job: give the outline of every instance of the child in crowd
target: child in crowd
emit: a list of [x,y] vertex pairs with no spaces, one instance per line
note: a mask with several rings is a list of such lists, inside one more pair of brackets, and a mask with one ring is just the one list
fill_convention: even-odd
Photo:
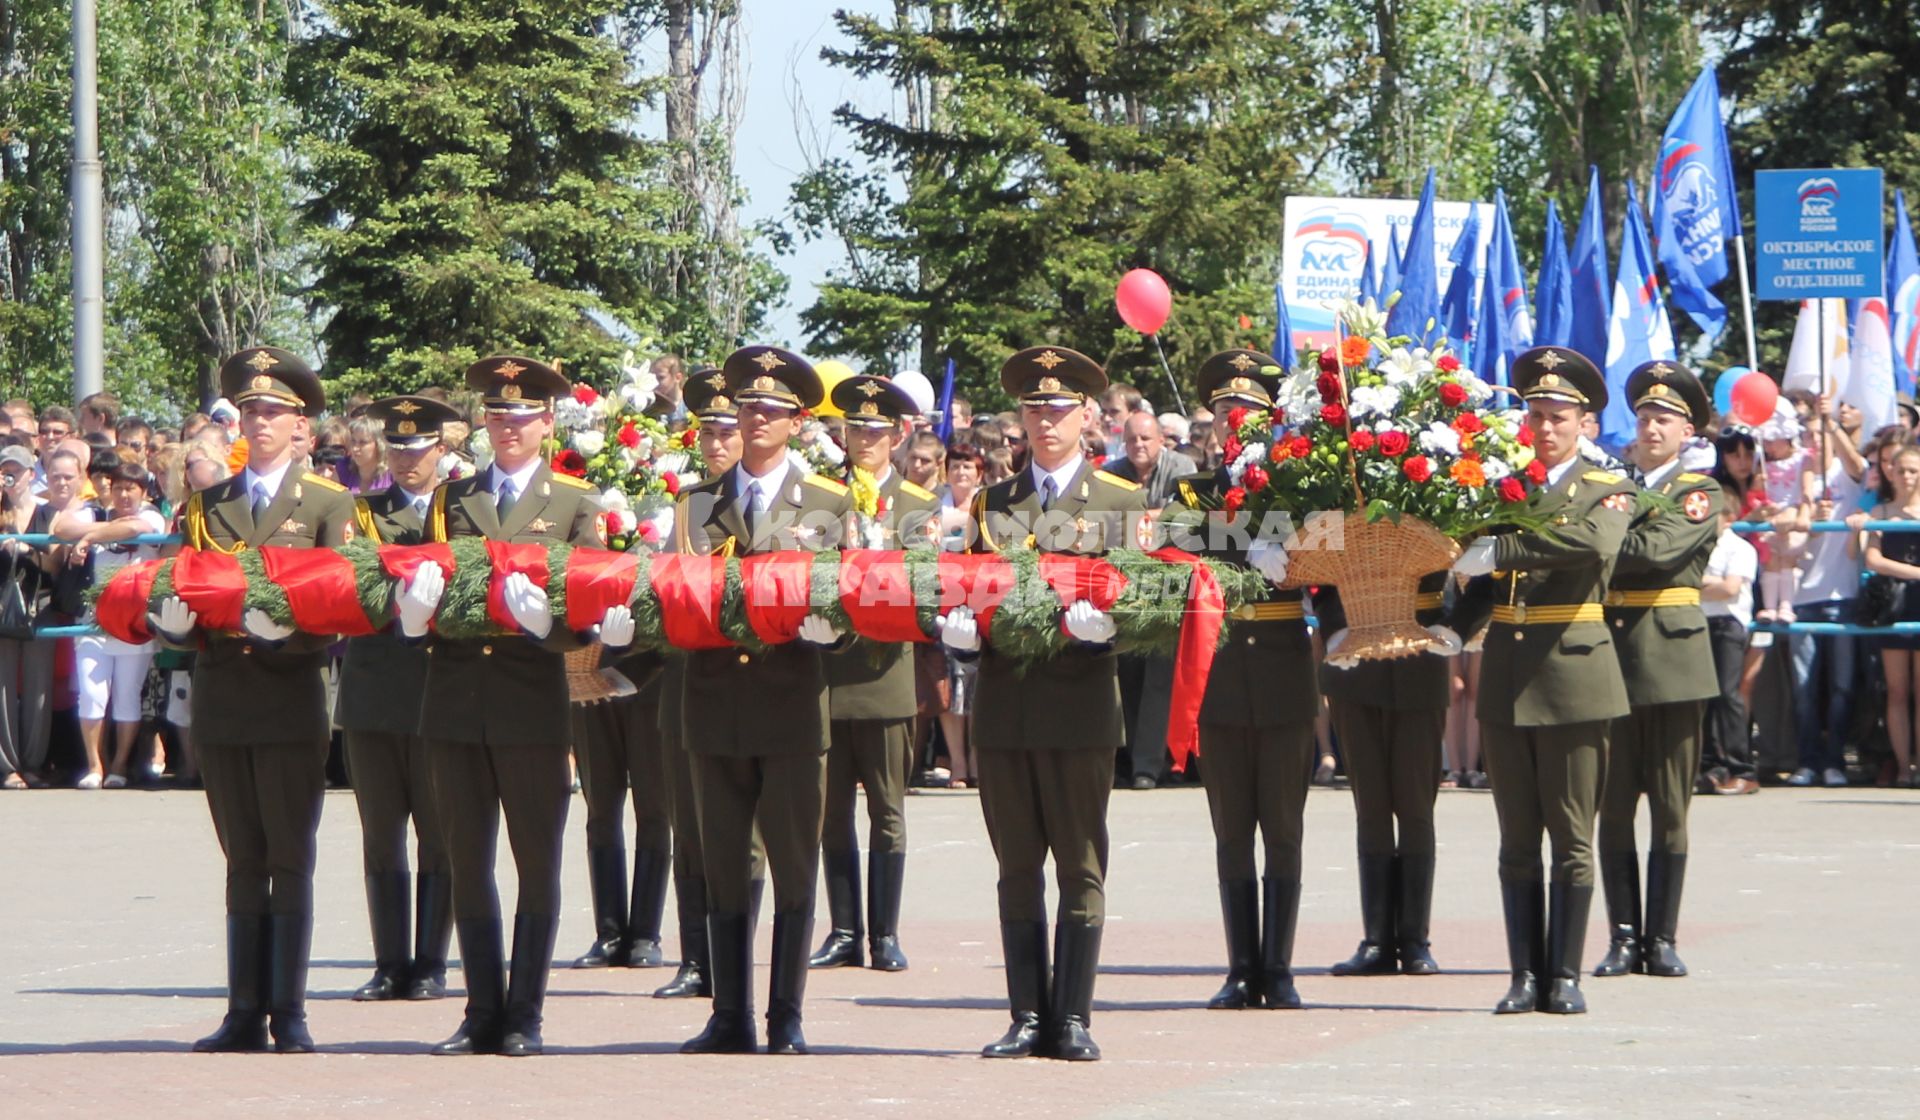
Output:
[[[1807,449],[1801,445],[1802,428],[1791,404],[1784,398],[1777,401],[1774,416],[1757,431],[1764,456],[1765,503],[1751,514],[1766,520],[1804,505],[1813,462]],[[1810,535],[1805,531],[1781,529],[1773,533],[1762,558],[1761,584],[1763,607],[1756,616],[1762,621],[1794,621],[1793,603],[1799,589],[1799,564]]]

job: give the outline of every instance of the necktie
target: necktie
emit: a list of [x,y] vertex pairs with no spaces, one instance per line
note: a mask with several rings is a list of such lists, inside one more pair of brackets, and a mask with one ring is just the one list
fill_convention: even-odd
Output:
[[502,479],[498,489],[496,506],[499,519],[504,522],[511,512],[517,500],[513,482],[509,479]]
[[745,495],[745,520],[750,538],[757,535],[758,527],[762,511],[761,507],[762,493],[758,481],[750,482]]
[[256,524],[263,520],[272,497],[264,482],[255,482],[252,491],[251,515]]
[[1041,500],[1043,511],[1049,510],[1058,496],[1057,486],[1055,480],[1052,476],[1048,476],[1044,481],[1041,494]]
[[414,498],[410,501],[415,515],[423,519],[426,517],[428,505],[431,497],[423,496]]

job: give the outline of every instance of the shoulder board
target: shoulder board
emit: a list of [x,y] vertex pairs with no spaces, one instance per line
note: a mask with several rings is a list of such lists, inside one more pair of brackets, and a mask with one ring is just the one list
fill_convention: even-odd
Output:
[[803,475],[803,482],[828,491],[835,494],[845,494],[850,492],[847,485],[838,481],[810,472]]
[[1140,484],[1122,478],[1103,470],[1097,470],[1093,473],[1095,478],[1128,491],[1134,491],[1140,489]]
[[1588,470],[1582,474],[1582,480],[1605,485],[1614,485],[1623,481],[1622,476],[1603,470]]
[[1190,507],[1196,509],[1200,507],[1199,498],[1191,480],[1187,479],[1182,479],[1177,482],[1178,490],[1183,502]]
[[935,494],[917,485],[903,479],[900,483],[900,490],[913,497],[923,500],[934,500]]
[[315,473],[307,472],[303,477],[303,481],[316,485],[328,491],[343,493],[348,492],[348,487]]
[[552,475],[553,481],[558,484],[580,490],[597,492],[597,488],[585,480],[555,471]]
[[1692,472],[1684,472],[1677,476],[1676,481],[1681,484],[1692,485],[1704,482],[1711,481],[1711,476]]

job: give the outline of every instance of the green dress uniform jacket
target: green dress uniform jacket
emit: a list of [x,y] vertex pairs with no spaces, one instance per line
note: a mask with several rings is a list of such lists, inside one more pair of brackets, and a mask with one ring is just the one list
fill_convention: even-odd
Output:
[[[1635,707],[1711,698],[1720,694],[1705,618],[1699,603],[1698,589],[1718,535],[1721,490],[1710,476],[1677,470],[1652,491],[1675,504],[1670,508],[1655,506],[1635,515],[1618,554],[1607,600],[1607,617],[1615,640],[1628,695]],[[1680,589],[1670,605],[1648,605],[1657,592]]]
[[[880,646],[857,639],[823,657],[829,690],[831,719],[912,719],[917,713],[912,645],[901,643]],[[907,481],[895,470],[879,488],[885,511],[875,519],[872,537],[848,541],[848,547],[895,549],[938,547],[940,500],[928,491]]]
[[[403,642],[390,628],[375,634],[350,638],[340,672],[335,724],[344,731],[366,731],[414,734],[417,729],[427,673],[427,653],[421,644]],[[426,521],[416,513],[406,492],[396,484],[386,490],[360,499],[357,503],[356,522],[358,535],[377,544],[414,545],[424,540]]]
[[[428,642],[428,667],[419,733],[432,740],[501,746],[554,744],[566,740],[568,692],[563,653],[580,645],[575,633],[558,620],[547,637],[538,641],[522,636],[455,640],[435,636]],[[438,489],[429,514],[426,539],[435,543],[469,536],[509,542],[542,542],[600,546],[598,493],[586,482],[554,473],[543,462],[503,524],[497,514],[494,495],[488,489],[491,471],[447,482]]]
[[[1117,679],[1117,658],[1111,648],[1071,648],[1048,661],[1023,666],[995,656],[989,636],[980,660],[974,739],[980,750],[1075,750],[1097,745],[1119,746],[1126,739]],[[1090,555],[1137,546],[1130,526],[1146,511],[1139,487],[1083,463],[1050,510],[1044,510],[1030,469],[978,493],[973,515],[980,532],[976,551],[1008,552],[1024,549]]]
[[1496,537],[1494,574],[1474,580],[1457,611],[1465,638],[1492,617],[1484,645],[1477,713],[1482,721],[1510,727],[1542,727],[1608,720],[1628,712],[1628,699],[1601,603],[1630,521],[1635,487],[1622,476],[1575,462],[1557,482],[1528,497],[1529,512],[1546,520],[1542,531],[1506,533]]
[[[331,636],[297,634],[271,649],[240,634],[206,634],[196,664],[192,701],[195,744],[207,746],[316,741],[327,738],[328,717],[324,673]],[[355,502],[343,486],[322,477],[290,468],[278,491],[256,524],[241,473],[192,495],[186,511],[186,542],[198,550],[231,553],[264,547],[339,547],[355,532]]]

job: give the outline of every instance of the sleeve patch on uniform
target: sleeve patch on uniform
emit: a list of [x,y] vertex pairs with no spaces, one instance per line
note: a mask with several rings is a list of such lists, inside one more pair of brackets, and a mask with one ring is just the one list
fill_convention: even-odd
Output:
[[1706,521],[1711,514],[1713,502],[1705,491],[1696,490],[1690,492],[1683,497],[1682,507],[1684,514],[1689,520],[1697,523]]
[[1622,492],[1608,495],[1602,503],[1605,508],[1616,512],[1631,513],[1634,506],[1634,497],[1630,494]]

